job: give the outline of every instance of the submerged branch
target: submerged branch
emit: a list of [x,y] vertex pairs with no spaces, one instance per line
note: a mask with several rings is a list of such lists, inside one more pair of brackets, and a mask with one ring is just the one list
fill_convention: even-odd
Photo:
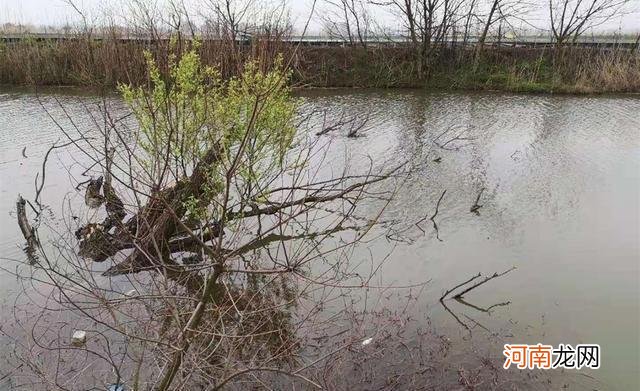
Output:
[[487,308],[483,308],[473,304],[466,301],[461,297],[456,297],[455,299],[457,302],[466,306],[474,309],[480,312],[489,313],[491,313],[491,309],[498,307],[507,306],[511,304],[511,302],[509,301],[499,303],[492,305],[491,306]]
[[474,203],[470,209],[470,212],[474,213],[479,214],[479,209],[484,205],[480,205],[479,202],[480,199],[485,189],[486,188],[482,188],[478,194],[476,199]]
[[467,293],[472,290],[477,288],[482,285],[492,280],[493,279],[503,276],[512,271],[516,269],[515,265],[514,267],[511,268],[501,273],[496,272],[492,275],[477,283],[468,288],[454,296],[455,299],[461,298]]
[[440,241],[442,241],[439,236],[439,231],[438,226],[435,220],[436,215],[437,216],[439,209],[440,204],[447,190],[445,189],[442,193],[440,197],[437,202],[435,211],[433,215],[431,216],[430,220],[432,221],[436,234],[436,238]]
[[457,289],[463,286],[480,277],[481,277],[481,273],[478,273],[478,274],[463,282],[448,290],[441,296],[439,300],[442,302],[448,295]]

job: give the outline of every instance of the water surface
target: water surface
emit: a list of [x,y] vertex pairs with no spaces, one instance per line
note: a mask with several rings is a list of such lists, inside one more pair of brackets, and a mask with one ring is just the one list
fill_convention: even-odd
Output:
[[[492,341],[478,344],[500,356],[503,343],[598,343],[602,348],[602,369],[588,373],[596,378],[601,389],[640,390],[640,266],[640,99],[632,96],[592,97],[519,95],[483,93],[431,93],[389,90],[385,91],[321,91],[303,92],[304,110],[326,111],[331,119],[345,114],[367,120],[361,137],[347,138],[345,127],[323,136],[332,143],[330,153],[338,161],[346,155],[354,167],[367,165],[368,157],[377,162],[410,161],[418,167],[387,211],[385,218],[411,222],[432,215],[441,193],[446,190],[436,218],[439,230],[437,234],[428,218],[410,233],[411,243],[395,244],[393,255],[380,272],[381,282],[403,285],[432,279],[421,295],[418,310],[430,318],[437,330],[462,343],[469,343],[462,326],[439,305],[437,298],[447,289],[477,273],[489,274],[517,267],[515,271],[474,291],[467,299],[483,309],[497,303],[511,302],[487,314],[451,301],[450,307],[461,316],[468,315],[487,328]],[[33,179],[49,146],[63,135],[43,108],[43,104],[61,122],[65,121],[57,100],[72,113],[84,111],[83,105],[100,101],[94,97],[67,95],[42,95],[8,92],[0,95],[0,214],[4,219],[0,229],[1,258],[22,260],[21,237],[13,213],[17,194],[33,195]],[[76,184],[65,168],[73,164],[75,156],[63,150],[53,154],[47,180],[48,202],[54,205]],[[4,299],[3,319],[10,315],[8,308],[17,285],[8,272],[0,274],[0,294]],[[370,247],[383,253],[392,243],[381,240]],[[91,119],[78,116],[76,126],[92,126]],[[479,215],[469,211],[481,191]],[[472,323],[475,339],[481,342],[483,330]]]

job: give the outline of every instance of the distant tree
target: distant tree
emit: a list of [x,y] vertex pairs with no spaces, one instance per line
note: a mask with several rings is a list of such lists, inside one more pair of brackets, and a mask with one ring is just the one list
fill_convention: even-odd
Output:
[[370,32],[370,20],[366,2],[362,0],[324,0],[325,4],[328,6],[327,13],[321,17],[325,26],[326,31],[333,37],[338,37],[348,42],[352,45],[357,41],[362,47],[367,47],[367,38]]
[[555,41],[559,46],[570,41],[574,43],[585,30],[601,25],[620,13],[630,0],[548,0],[549,15],[551,30]]
[[479,20],[477,13],[478,0],[471,0],[466,3],[466,8],[464,12],[463,25],[463,43],[465,44],[468,42],[471,32],[473,26],[475,21]]
[[495,24],[499,24],[501,31],[503,22],[509,24],[511,19],[518,19],[523,20],[524,16],[534,7],[533,3],[526,1],[502,0],[488,0],[489,10],[486,16],[483,20],[483,27],[477,43],[477,55],[481,52],[483,48],[490,30]]
[[399,15],[412,43],[417,62],[417,66],[421,74],[428,72],[432,60],[437,54],[439,47],[443,45],[456,25],[468,15],[463,11],[468,0],[387,0],[374,3],[390,8]]

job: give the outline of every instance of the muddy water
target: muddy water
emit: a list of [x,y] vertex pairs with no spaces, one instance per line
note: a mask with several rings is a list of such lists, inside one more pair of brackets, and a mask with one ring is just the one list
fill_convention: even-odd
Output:
[[[324,91],[303,93],[304,110],[326,110],[329,117],[339,118],[343,113],[368,119],[359,138],[345,138],[346,128],[323,136],[332,142],[330,153],[340,158],[347,156],[354,167],[373,161],[399,162],[410,159],[417,167],[384,217],[407,222],[432,215],[441,193],[446,190],[437,214],[438,235],[429,220],[420,224],[424,233],[411,232],[411,242],[396,245],[391,259],[382,266],[380,281],[401,285],[432,279],[422,293],[418,307],[430,318],[437,330],[452,337],[466,334],[463,328],[436,300],[448,288],[479,272],[488,274],[518,267],[513,272],[480,288],[467,298],[476,307],[486,308],[499,303],[511,303],[486,313],[453,301],[450,308],[475,331],[473,336],[492,335],[491,342],[481,346],[500,356],[502,343],[593,343],[602,346],[602,368],[588,374],[596,378],[598,389],[639,390],[640,338],[640,97],[588,97],[451,93],[427,93],[412,91]],[[0,94],[0,217],[0,255],[4,268],[11,268],[11,260],[23,258],[20,234],[12,214],[17,193],[33,194],[33,180],[48,146],[62,136],[40,105],[48,106],[55,116],[59,99],[70,112],[97,98],[69,95],[44,95],[39,100],[32,94],[9,92]],[[61,201],[74,181],[63,167],[73,163],[74,156],[63,150],[53,154],[46,184],[52,206]],[[18,287],[9,273],[0,273],[1,317],[10,316],[11,297]],[[479,215],[469,212],[481,190]],[[78,117],[76,126],[91,126],[91,119]],[[390,244],[382,241],[370,247],[384,251]]]

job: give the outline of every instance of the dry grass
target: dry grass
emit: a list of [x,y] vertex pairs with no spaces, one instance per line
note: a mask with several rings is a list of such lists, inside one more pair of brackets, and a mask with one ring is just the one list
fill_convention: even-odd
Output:
[[[436,89],[483,89],[534,92],[599,93],[604,92],[640,92],[640,55],[629,50],[570,48],[557,49],[495,48],[483,51],[482,58],[475,59],[472,48],[443,48],[437,51],[426,74],[418,71],[413,53],[408,47],[361,48],[357,47],[301,47],[296,51],[294,45],[267,37],[246,43],[233,45],[227,41],[204,40],[200,50],[204,63],[218,66],[225,78],[236,75],[248,59],[259,59],[266,67],[280,54],[292,59],[295,83],[302,86],[325,87],[426,87]],[[141,84],[146,81],[143,51],[148,50],[154,53],[162,68],[166,68],[169,41],[151,42],[122,40],[115,34],[109,38],[98,41],[79,36],[75,40],[37,41],[28,38],[16,43],[0,44],[0,83],[16,85],[75,85],[113,88],[119,83]]]
[[[192,43],[181,40],[173,50],[169,50],[169,41],[165,40],[154,42],[125,40],[116,35],[100,40],[95,40],[79,35],[72,39],[43,41],[27,38],[18,42],[4,44],[0,43],[0,83],[16,85],[73,85],[114,87],[119,83],[141,84],[147,81],[146,67],[143,52],[148,51],[152,52],[162,70],[166,72],[169,53],[181,52]],[[204,41],[200,49],[200,53],[205,63],[217,66],[225,77],[238,74],[245,62],[250,59],[258,59],[263,66],[270,66],[278,53],[287,54],[291,48],[284,46],[282,41],[266,38],[257,39],[244,46],[232,45],[226,41]]]
[[596,92],[600,91],[619,92],[636,92],[640,91],[640,57],[626,53],[614,52],[609,55],[602,55],[594,57],[592,61],[581,63],[576,73],[575,87],[578,92]]

